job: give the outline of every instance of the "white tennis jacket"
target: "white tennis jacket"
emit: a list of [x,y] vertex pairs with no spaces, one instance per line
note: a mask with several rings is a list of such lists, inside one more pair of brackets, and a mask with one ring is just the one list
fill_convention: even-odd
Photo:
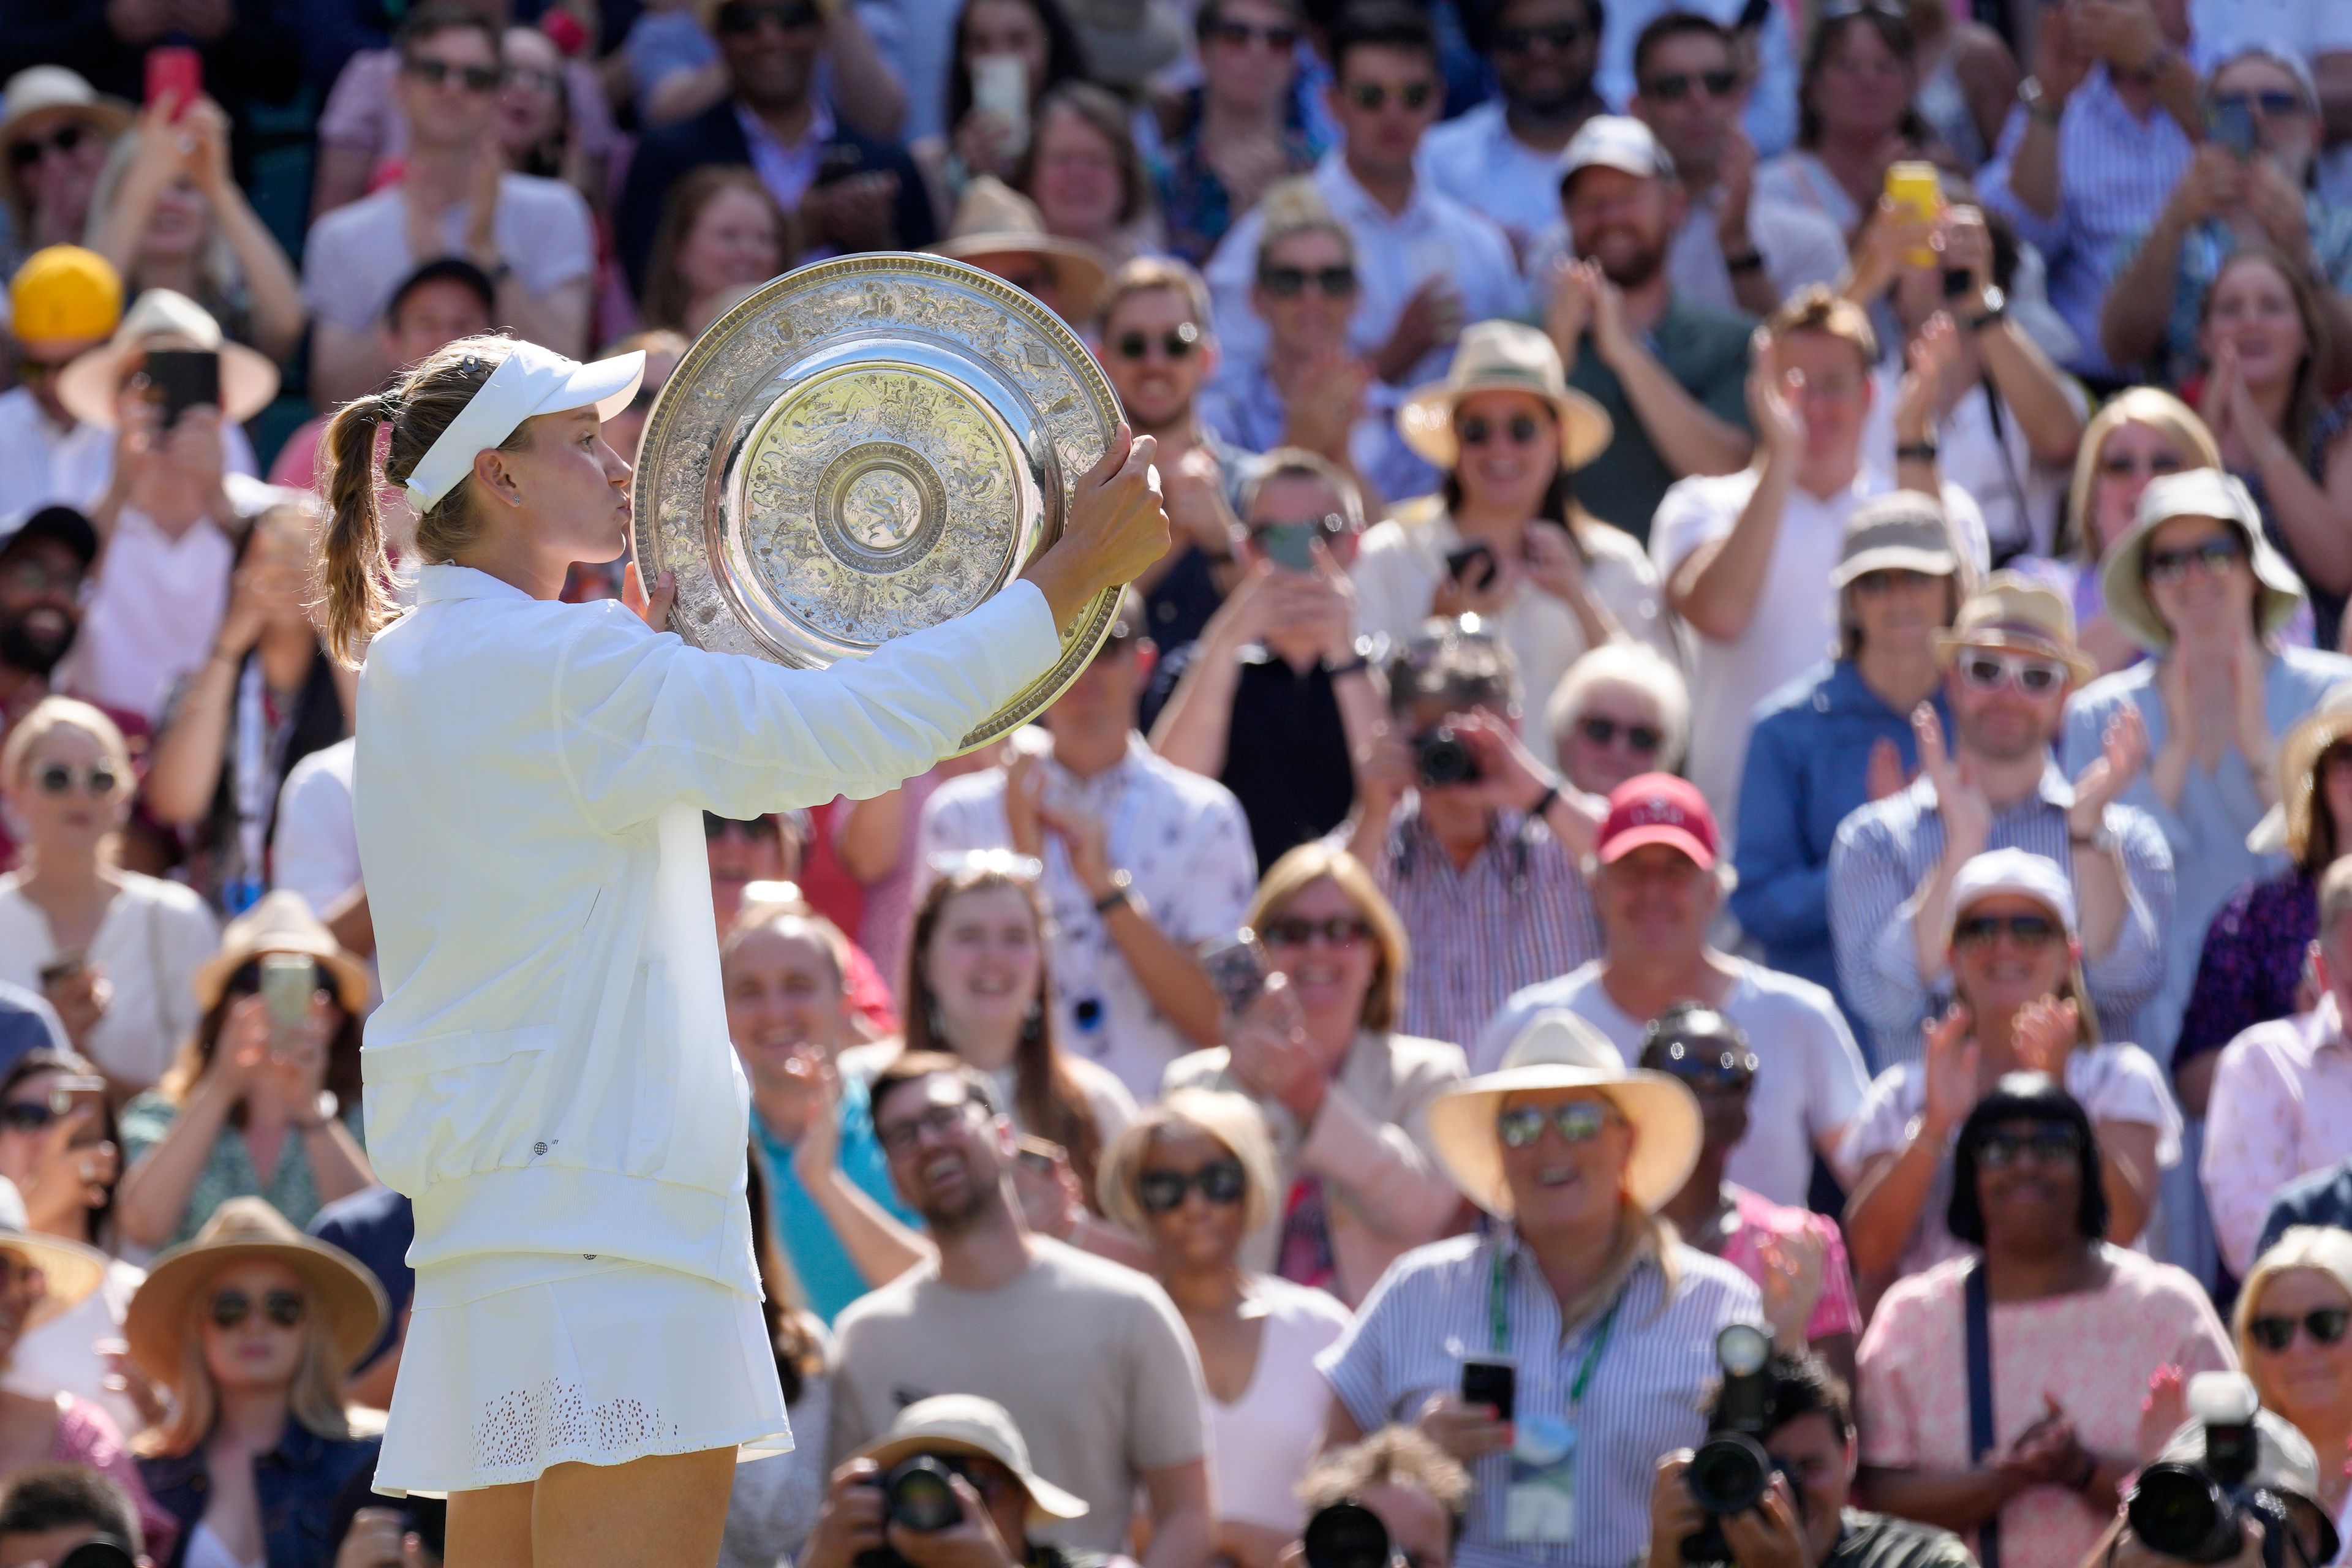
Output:
[[1042,593],[1018,582],[964,618],[892,642],[867,658],[814,673],[693,648],[611,602],[584,606],[539,601],[484,573],[446,564],[422,567],[417,608],[373,639],[360,679],[353,801],[385,999],[367,1024],[362,1055],[367,1149],[378,1176],[415,1202],[415,1267],[485,1252],[588,1253],[667,1267],[757,1294],[743,1191],[749,1090],[726,1031],[701,811],[736,817],[882,792],[927,769],[963,735],[1055,664],[1059,638]]

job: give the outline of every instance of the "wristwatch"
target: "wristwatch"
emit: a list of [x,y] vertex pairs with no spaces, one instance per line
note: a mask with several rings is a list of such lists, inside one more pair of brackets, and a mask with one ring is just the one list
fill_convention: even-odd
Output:
[[297,1121],[292,1123],[298,1130],[305,1132],[318,1131],[335,1120],[340,1110],[340,1098],[331,1090],[320,1089],[315,1103],[316,1118],[310,1121]]
[[1727,270],[1736,276],[1761,270],[1765,265],[1759,250],[1751,246],[1748,250],[1738,255],[1726,254],[1724,258]]
[[1130,874],[1125,869],[1112,871],[1110,879],[1112,886],[1110,891],[1095,900],[1093,907],[1097,916],[1107,916],[1120,906],[1132,901],[1135,897],[1131,883]]
[[1933,440],[1899,444],[1895,449],[1895,456],[1897,461],[1913,461],[1936,462],[1938,457],[1939,447]]
[[1990,285],[1983,291],[1984,310],[1967,319],[1962,324],[1967,331],[1972,333],[2004,321],[2008,314],[2008,302],[2004,291],[1996,285]]
[[2059,122],[2063,108],[2063,100],[2052,101],[2037,77],[2027,77],[2019,85],[2018,97],[2031,117],[2054,128]]
[[2086,835],[2077,832],[2069,825],[2069,845],[2102,853],[2112,850],[2116,843],[2116,835],[2103,819],[2097,828]]

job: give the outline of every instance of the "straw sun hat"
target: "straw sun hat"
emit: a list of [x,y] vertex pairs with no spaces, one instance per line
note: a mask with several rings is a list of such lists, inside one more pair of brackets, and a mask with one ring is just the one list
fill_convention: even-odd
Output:
[[184,348],[219,353],[220,405],[224,420],[242,424],[268,405],[277,395],[280,377],[268,358],[245,345],[226,341],[216,320],[196,301],[168,289],[151,289],[140,295],[108,342],[76,357],[59,375],[58,395],[64,406],[83,423],[111,430],[117,423],[116,405],[127,363],[149,348]]
[[1588,464],[1610,446],[1613,432],[1610,416],[1592,399],[1568,386],[1557,348],[1542,331],[1510,321],[1488,321],[1472,325],[1463,332],[1444,381],[1418,387],[1398,413],[1398,428],[1408,447],[1440,469],[1451,471],[1459,455],[1453,417],[1457,405],[1470,395],[1489,391],[1518,392],[1542,399],[1553,408],[1559,429],[1563,467],[1571,470]]
[[1948,668],[1963,647],[2011,648],[2064,663],[2077,685],[2097,678],[2097,667],[2077,649],[2072,608],[2054,591],[2014,571],[1994,572],[1962,605],[1952,628],[1937,636],[1934,650],[1939,664]]
[[27,1330],[63,1314],[90,1296],[103,1283],[110,1263],[105,1256],[93,1247],[32,1233],[21,1192],[13,1182],[0,1176],[0,1249],[44,1275],[44,1296],[33,1308],[24,1326]]
[[1666,1073],[1626,1068],[1615,1047],[1583,1020],[1562,1009],[1539,1013],[1515,1038],[1497,1071],[1475,1078],[1437,1098],[1427,1113],[1430,1139],[1440,1162],[1463,1192],[1487,1212],[1507,1218],[1514,1212],[1495,1120],[1505,1099],[1515,1092],[1587,1088],[1603,1092],[1633,1130],[1624,1177],[1626,1194],[1646,1214],[1654,1214],[1680,1190],[1695,1166],[1704,1137],[1698,1105],[1689,1089]]
[[385,1295],[373,1275],[346,1252],[302,1234],[264,1199],[241,1196],[224,1202],[193,1240],[161,1256],[131,1300],[123,1332],[135,1363],[151,1375],[168,1384],[181,1376],[183,1342],[193,1322],[192,1309],[198,1296],[223,1268],[252,1258],[280,1263],[299,1277],[309,1294],[311,1318],[331,1340],[339,1366],[354,1365],[377,1338],[388,1309]]
[[914,1454],[967,1454],[992,1459],[1011,1472],[1027,1492],[1033,1523],[1078,1519],[1090,1511],[1087,1502],[1036,1475],[1024,1437],[1004,1406],[982,1396],[942,1394],[903,1407],[883,1436],[858,1450],[854,1457],[871,1459],[884,1471]]
[[1088,317],[1110,271],[1103,253],[1087,243],[1049,234],[1036,204],[993,175],[979,175],[970,182],[956,207],[946,237],[933,247],[936,254],[961,260],[1016,252],[1050,258],[1057,270],[1061,300],[1074,321]]
[[265,952],[307,954],[318,962],[345,1011],[356,1014],[367,1007],[372,981],[365,965],[340,944],[299,894],[281,889],[269,894],[226,926],[220,951],[197,968],[192,980],[199,1006],[207,1014],[219,1004],[231,976],[244,965]]

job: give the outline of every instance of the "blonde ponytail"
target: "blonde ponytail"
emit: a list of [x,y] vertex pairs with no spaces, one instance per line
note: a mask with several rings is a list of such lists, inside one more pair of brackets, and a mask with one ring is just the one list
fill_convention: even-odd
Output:
[[[371,637],[397,617],[391,563],[376,496],[375,447],[381,427],[392,433],[382,482],[401,485],[513,347],[515,340],[499,333],[459,339],[425,357],[404,373],[392,390],[361,397],[336,411],[321,437],[330,516],[318,547],[329,650],[345,666],[357,666]],[[475,542],[480,526],[472,510],[470,479],[461,480],[416,521],[415,553],[425,563],[446,563]],[[500,446],[504,451],[528,445],[532,421],[526,420]]]

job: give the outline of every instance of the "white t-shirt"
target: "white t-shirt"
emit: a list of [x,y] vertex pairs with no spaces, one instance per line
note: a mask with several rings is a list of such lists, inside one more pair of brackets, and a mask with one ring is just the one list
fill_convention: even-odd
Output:
[[110,466],[113,433],[78,421],[62,431],[49,421],[29,390],[20,386],[0,394],[0,531],[6,521],[49,504],[86,505],[91,498],[76,488],[89,472]]
[[[1693,662],[1691,743],[1687,775],[1706,797],[1727,835],[1737,818],[1738,790],[1755,709],[1763,699],[1831,655],[1836,637],[1837,595],[1828,579],[1842,552],[1846,522],[1860,503],[1895,489],[1892,475],[1865,466],[1847,488],[1823,499],[1791,485],[1754,613],[1741,636],[1726,643],[1698,636]],[[1668,582],[1695,549],[1729,535],[1759,480],[1758,468],[1730,475],[1682,479],[1666,491],[1654,520],[1649,547],[1661,582]],[[1979,573],[1989,569],[1989,555],[1982,517],[1968,494],[1948,481],[1942,489],[1947,514]]]
[[[2071,478],[2071,467],[2057,468],[2036,461],[2017,413],[2003,403],[1997,426],[1986,383],[1981,382],[1964,392],[1937,426],[1939,472],[1978,501],[1990,542],[2044,557],[2052,553],[2059,512]],[[1901,376],[1900,365],[1889,362],[1874,372],[1876,395],[1864,427],[1863,452],[1864,464],[1891,472],[1895,462],[1894,405]],[[2060,377],[2060,386],[2079,417],[2088,416],[2088,402],[2073,377]]]
[[0,1384],[8,1392],[41,1398],[65,1393],[100,1405],[124,1434],[136,1433],[146,1426],[146,1418],[127,1394],[105,1386],[112,1367],[99,1349],[100,1342],[120,1342],[130,1300],[145,1279],[145,1270],[118,1258],[110,1262],[100,1288],[70,1310],[26,1331],[17,1342]]
[[[192,1036],[199,1021],[193,984],[194,971],[218,949],[219,934],[213,915],[198,895],[183,885],[122,871],[121,891],[110,900],[84,957],[111,988],[107,1008],[85,1041],[85,1053],[110,1075],[151,1086],[163,1073],[182,1041]],[[37,990],[39,969],[58,953],[44,913],[23,894],[17,876],[0,877],[0,979]]]
[[[352,332],[373,329],[399,283],[420,263],[410,252],[404,190],[396,184],[323,216],[310,229],[305,249],[302,288],[304,300],[317,317]],[[512,268],[526,291],[536,298],[592,273],[595,257],[592,224],[585,202],[575,189],[559,181],[510,173],[501,175],[493,234],[499,259]],[[460,202],[443,214],[443,233],[448,253],[462,253],[467,207]]]
[[300,758],[289,772],[282,784],[272,844],[271,866],[274,887],[299,893],[319,915],[362,881],[352,783],[356,740],[348,738]]
[[[2148,1054],[2133,1044],[2116,1043],[2077,1047],[2068,1057],[2063,1076],[2067,1093],[2081,1104],[2093,1124],[2130,1121],[2157,1128],[2158,1166],[2168,1168],[2179,1163],[2183,1123],[2164,1073]],[[1843,1170],[1858,1173],[1873,1158],[1902,1150],[1924,1111],[1926,1092],[1923,1065],[1909,1061],[1888,1068],[1873,1081],[1845,1138],[1840,1163]],[[1904,1277],[1916,1274],[1968,1250],[1950,1232],[1946,1220],[1954,1171],[1949,1147],[1938,1163],[1937,1174],[1899,1268]]]
[[[1869,1082],[1857,1045],[1829,992],[1817,985],[1735,956],[1737,979],[1720,1011],[1745,1034],[1759,1062],[1750,1096],[1748,1131],[1726,1163],[1727,1179],[1778,1203],[1801,1207],[1807,1204],[1814,1148],[1840,1134],[1856,1116]],[[1560,978],[1529,986],[1514,994],[1490,1023],[1480,1040],[1473,1072],[1494,1071],[1512,1039],[1538,1013],[1565,1007],[1593,1025],[1612,1041],[1627,1065],[1638,1065],[1646,1021],[1626,1014],[1606,992],[1598,961]]]
[[1265,1275],[1250,1281],[1251,1301],[1244,1311],[1263,1313],[1265,1323],[1252,1379],[1239,1399],[1230,1405],[1204,1394],[1213,1490],[1220,1518],[1294,1533],[1304,1524],[1304,1510],[1295,1490],[1313,1453],[1330,1394],[1315,1364],[1316,1355],[1340,1339],[1352,1319],[1347,1309],[1325,1291]]

